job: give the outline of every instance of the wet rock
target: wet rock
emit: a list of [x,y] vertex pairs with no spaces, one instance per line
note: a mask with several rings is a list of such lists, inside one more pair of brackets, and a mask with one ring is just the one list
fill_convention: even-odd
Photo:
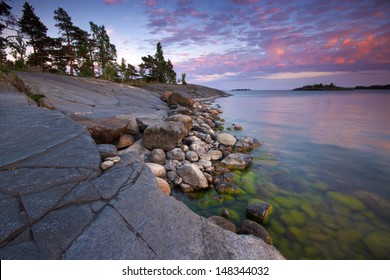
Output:
[[130,115],[126,115],[122,114],[123,115],[119,115],[115,116],[115,118],[124,120],[128,121],[128,126],[127,124],[126,130],[125,132],[134,136],[137,136],[139,132],[139,129],[137,121],[135,117]]
[[116,148],[119,149],[127,148],[128,147],[132,145],[135,141],[134,137],[132,135],[128,134],[122,134],[119,139],[118,143],[116,144]]
[[226,146],[234,146],[236,144],[237,140],[234,136],[228,133],[219,133],[221,134],[217,134],[216,139],[218,142]]
[[97,147],[101,156],[102,159],[104,159],[108,157],[113,157],[118,155],[118,153],[117,149],[114,145],[110,144],[98,144]]
[[166,159],[166,155],[164,151],[161,149],[154,149],[151,153],[150,157],[150,161],[154,163],[160,164],[164,164]]
[[241,153],[233,153],[231,154],[230,154],[221,161],[221,163],[225,165],[228,169],[233,170],[235,169],[242,170],[246,168],[250,165],[252,158],[252,157],[247,154]]
[[165,195],[169,196],[171,192],[171,189],[167,181],[161,178],[157,177],[156,178],[158,186]]
[[179,148],[174,148],[166,153],[166,156],[168,160],[176,160],[181,161],[185,159],[185,155],[183,151]]
[[246,209],[246,211],[247,217],[255,221],[262,223],[266,222],[268,218],[272,211],[272,205],[267,203],[261,202],[256,202],[258,203],[253,203],[248,205]]
[[208,221],[212,222],[213,224],[217,225],[222,228],[226,230],[228,230],[234,233],[237,233],[237,229],[235,225],[230,221],[223,217],[219,216],[212,216],[208,218]]
[[177,114],[179,115],[174,115],[167,118],[167,121],[182,122],[186,128],[188,134],[189,130],[190,132],[193,125],[192,118],[190,116],[186,115],[185,115]]
[[204,175],[199,168],[199,167],[194,164],[183,164],[185,165],[179,167],[177,170],[178,175],[182,178],[185,183],[197,188],[201,189],[206,188],[209,186],[207,180]]
[[180,191],[187,193],[188,192],[192,192],[194,191],[194,187],[193,187],[190,185],[185,183],[181,183],[179,186]]
[[194,162],[199,160],[199,157],[197,153],[193,151],[188,151],[187,153],[186,151],[185,158],[191,162]]
[[247,136],[242,139],[239,139],[235,145],[234,147],[234,151],[237,152],[248,152],[261,145],[261,144],[256,138],[250,137]]
[[111,157],[105,158],[105,161],[112,161],[114,164],[119,162],[121,159],[119,156],[114,156],[116,157]]
[[243,127],[239,125],[235,124],[233,124],[233,129],[237,131],[239,131],[243,130]]
[[157,177],[161,178],[165,178],[166,176],[166,172],[165,167],[159,164],[153,163],[145,163],[151,170],[153,174]]
[[244,220],[240,228],[240,233],[243,234],[251,234],[262,239],[266,243],[271,245],[272,243],[272,239],[267,230],[261,225],[253,221],[249,220]]
[[149,126],[145,129],[143,137],[143,144],[147,149],[152,150],[156,148],[163,149],[161,150],[167,151],[171,150],[175,148],[180,145],[180,143],[186,134],[186,129],[183,123],[179,122],[174,122],[168,121]]

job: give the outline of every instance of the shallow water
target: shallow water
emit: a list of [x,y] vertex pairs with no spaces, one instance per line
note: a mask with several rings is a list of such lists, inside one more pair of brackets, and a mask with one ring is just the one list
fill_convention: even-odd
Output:
[[243,126],[245,130],[233,133],[240,137],[246,135],[253,136],[263,142],[263,146],[251,152],[254,159],[250,169],[243,172],[237,172],[236,184],[246,192],[238,196],[220,195],[213,190],[189,194],[175,194],[194,211],[206,217],[220,214],[223,209],[229,209],[230,219],[238,225],[245,219],[245,207],[250,202],[261,200],[273,204],[273,212],[265,226],[272,236],[273,243],[288,259],[390,259],[390,91],[303,92],[281,91],[248,91],[246,92],[233,92],[231,97],[218,99],[215,103],[221,106],[224,112],[221,117],[225,119],[227,127],[234,123]]

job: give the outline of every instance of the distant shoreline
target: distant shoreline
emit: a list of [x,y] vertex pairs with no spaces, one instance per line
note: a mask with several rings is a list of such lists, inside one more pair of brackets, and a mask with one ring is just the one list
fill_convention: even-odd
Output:
[[343,91],[362,90],[390,90],[390,84],[386,85],[381,85],[361,86],[357,86],[349,88],[336,86],[332,83],[328,85],[319,84],[309,85],[305,85],[305,86],[293,89],[293,91]]

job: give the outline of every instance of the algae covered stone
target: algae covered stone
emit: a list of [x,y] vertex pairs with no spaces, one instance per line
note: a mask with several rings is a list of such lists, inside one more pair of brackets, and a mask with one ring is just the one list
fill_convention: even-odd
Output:
[[264,202],[257,202],[255,203],[249,204],[246,209],[246,213],[248,217],[249,218],[253,220],[261,223],[265,223],[267,220],[272,211],[272,205]]

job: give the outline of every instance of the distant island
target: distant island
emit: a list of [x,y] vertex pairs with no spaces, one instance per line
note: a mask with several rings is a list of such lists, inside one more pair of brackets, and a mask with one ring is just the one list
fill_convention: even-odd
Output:
[[340,87],[335,85],[334,83],[328,84],[329,85],[325,84],[319,83],[321,84],[305,85],[305,86],[293,89],[293,91],[315,91],[328,90],[326,91],[333,90],[337,91],[340,90],[390,90],[390,84],[385,85],[381,85],[361,86],[357,86],[353,88]]
[[232,89],[232,91],[251,91],[251,89]]
[[321,84],[305,85],[305,86],[293,89],[293,91],[313,91],[330,90],[353,90],[352,88],[348,88],[342,87],[337,86],[332,83],[328,85],[320,83]]

